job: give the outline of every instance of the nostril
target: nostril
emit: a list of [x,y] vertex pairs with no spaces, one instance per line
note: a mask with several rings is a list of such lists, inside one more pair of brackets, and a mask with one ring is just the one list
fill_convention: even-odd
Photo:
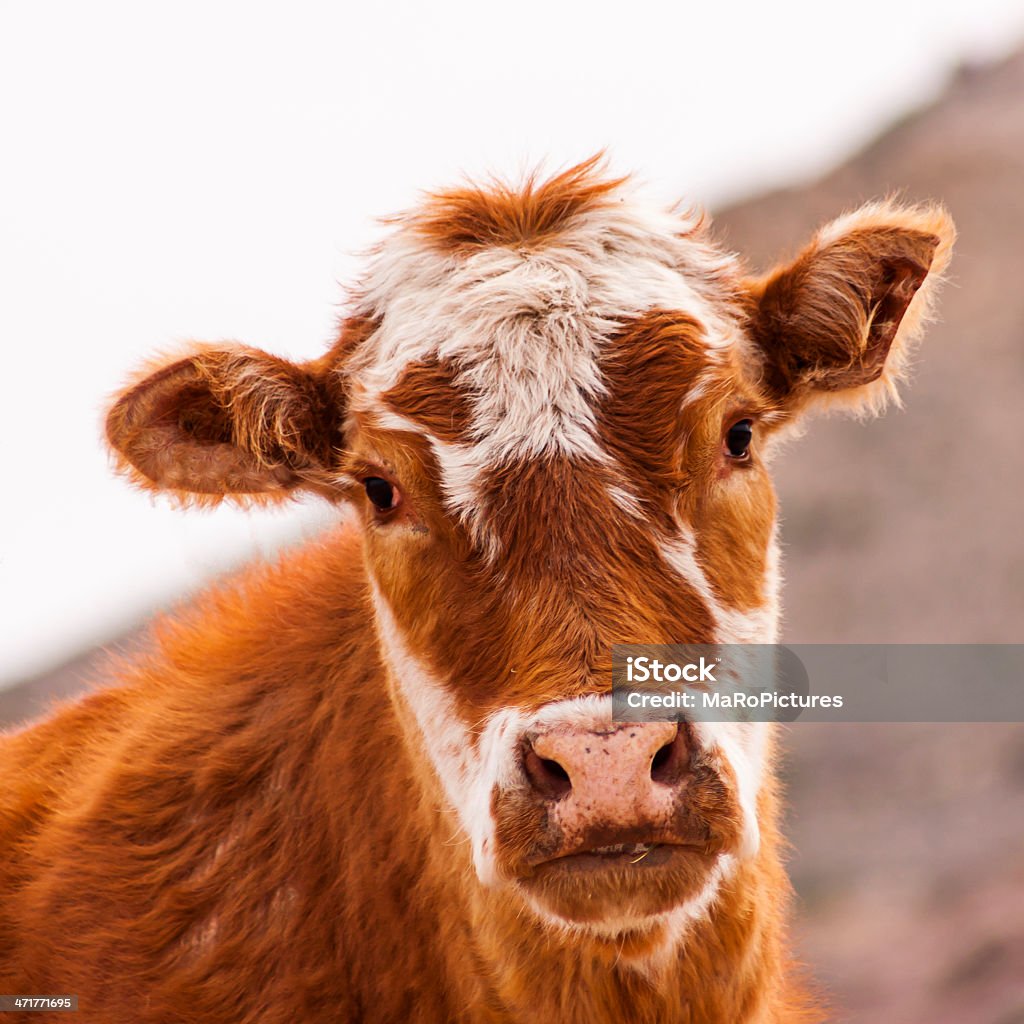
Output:
[[671,758],[674,747],[673,743],[668,743],[657,751],[652,761],[651,770],[653,778],[658,772],[668,761]]
[[685,772],[688,764],[688,753],[685,730],[680,727],[673,739],[657,750],[651,761],[650,776],[653,781],[664,784],[673,784],[679,781]]
[[569,776],[565,769],[555,760],[538,757],[538,761],[541,767],[548,777],[556,779],[560,781],[571,785]]
[[535,790],[547,799],[558,799],[571,791],[572,785],[568,772],[558,761],[540,756],[532,748],[527,751],[524,760],[524,769]]

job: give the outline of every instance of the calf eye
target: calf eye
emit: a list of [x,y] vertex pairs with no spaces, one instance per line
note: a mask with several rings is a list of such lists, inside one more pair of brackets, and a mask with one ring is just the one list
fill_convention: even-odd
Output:
[[387,480],[377,477],[368,477],[363,480],[364,488],[369,499],[378,512],[386,512],[395,508],[399,500],[399,493]]
[[744,419],[732,425],[726,435],[725,443],[729,456],[736,459],[742,459],[747,457],[752,439],[752,420]]

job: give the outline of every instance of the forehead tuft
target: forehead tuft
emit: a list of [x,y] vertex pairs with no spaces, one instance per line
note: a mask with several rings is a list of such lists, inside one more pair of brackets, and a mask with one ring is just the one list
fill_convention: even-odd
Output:
[[518,187],[498,179],[481,186],[473,184],[431,194],[423,207],[407,216],[406,226],[442,250],[464,254],[492,246],[532,247],[551,239],[587,212],[599,210],[614,202],[628,179],[601,176],[601,157],[597,156],[546,180],[539,180],[536,173],[530,175]]
[[[458,356],[457,348],[480,350],[487,339],[455,339],[457,329],[472,320],[477,327],[510,325],[523,336],[559,321],[563,330],[547,332],[551,340],[571,344],[585,325],[605,338],[628,326],[630,321],[652,309],[675,310],[702,325],[710,347],[724,347],[734,340],[742,271],[735,257],[712,244],[702,211],[667,209],[642,200],[627,177],[608,177],[599,155],[543,181],[533,174],[517,185],[495,180],[429,194],[419,207],[388,219],[393,231],[373,251],[359,288],[354,320],[386,327],[386,319],[405,328],[414,316],[436,335],[430,353],[411,343],[404,347],[409,363],[433,354]],[[373,330],[368,344],[347,345],[345,353],[362,352],[350,369],[395,362],[403,353],[388,350],[387,330]]]

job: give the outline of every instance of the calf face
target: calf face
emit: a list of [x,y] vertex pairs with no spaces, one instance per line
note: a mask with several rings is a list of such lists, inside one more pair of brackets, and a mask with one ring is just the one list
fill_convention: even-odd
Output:
[[600,179],[592,161],[543,184],[459,190],[430,197],[375,251],[336,345],[322,358],[301,366],[240,346],[205,346],[143,375],[123,392],[108,416],[108,437],[136,482],[186,500],[274,500],[304,488],[354,503],[363,519],[366,561],[388,686],[428,785],[440,788],[485,885],[510,887],[543,919],[614,935],[657,919],[686,920],[704,911],[724,877],[759,850],[758,798],[771,749],[768,725],[613,724],[610,715],[610,650],[613,643],[774,642],[779,586],[774,494],[766,466],[774,443],[809,407],[837,404],[877,410],[892,391],[927,309],[931,283],[947,261],[954,231],[942,209],[870,205],[824,228],[794,261],[755,281],[711,243],[699,219],[651,210],[633,200],[623,182]]

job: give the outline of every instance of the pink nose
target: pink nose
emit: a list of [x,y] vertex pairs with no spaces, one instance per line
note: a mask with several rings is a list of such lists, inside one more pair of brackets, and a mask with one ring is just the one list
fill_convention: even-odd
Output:
[[534,791],[546,800],[557,803],[557,817],[563,828],[575,833],[597,826],[623,827],[656,825],[669,820],[675,808],[677,792],[683,783],[689,761],[686,733],[673,722],[622,723],[597,732],[568,726],[555,726],[546,731],[528,735],[523,765]]

